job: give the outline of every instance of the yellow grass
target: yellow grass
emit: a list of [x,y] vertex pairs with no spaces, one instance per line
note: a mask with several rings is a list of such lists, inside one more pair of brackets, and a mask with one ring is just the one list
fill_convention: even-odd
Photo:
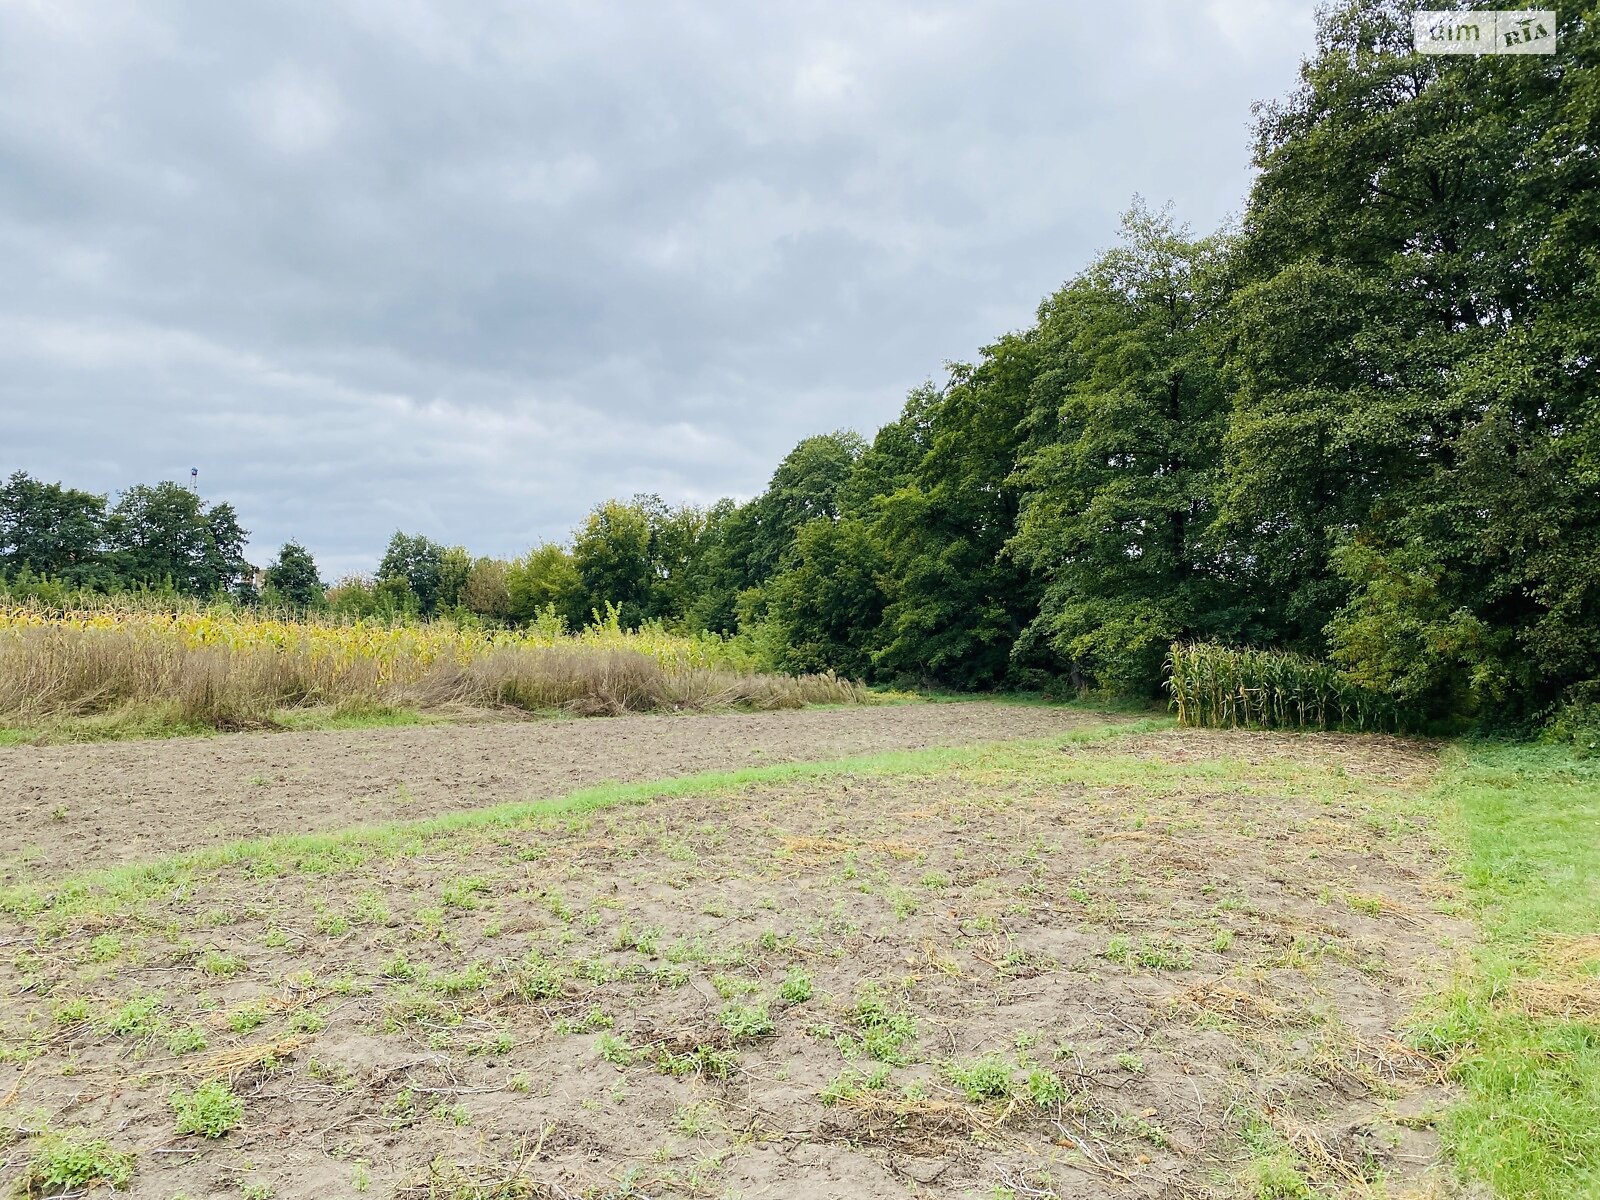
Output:
[[613,620],[570,634],[554,623],[516,631],[476,629],[445,621],[408,625],[299,621],[206,610],[172,611],[114,608],[56,613],[30,607],[0,608],[0,721],[26,726],[119,713],[160,710],[156,725],[228,729],[272,726],[275,713],[301,708],[505,708],[529,711],[559,709],[582,714],[734,707],[779,708],[818,702],[862,702],[867,696],[858,686],[830,675],[791,677],[754,672],[740,646],[712,635],[676,635],[653,626],[630,632]]

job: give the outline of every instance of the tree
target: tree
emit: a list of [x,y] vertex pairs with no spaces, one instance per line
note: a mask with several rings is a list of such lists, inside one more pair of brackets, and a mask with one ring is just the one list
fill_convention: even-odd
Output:
[[24,571],[60,579],[74,586],[87,586],[105,582],[108,572],[101,556],[107,507],[105,497],[64,487],[58,483],[45,484],[18,470],[0,488],[0,571],[13,575]]
[[643,512],[648,520],[650,532],[648,555],[651,571],[650,599],[647,617],[677,622],[684,618],[693,604],[699,587],[704,558],[707,548],[708,519],[705,511],[692,505],[670,506],[655,494],[634,496],[632,504]]
[[248,532],[240,524],[231,504],[224,502],[207,507],[203,515],[204,533],[200,560],[193,581],[194,592],[199,595],[230,593],[243,600],[254,602],[254,570],[244,557],[244,549],[248,540]]
[[510,618],[520,623],[534,621],[544,610],[553,609],[571,628],[582,625],[587,614],[583,606],[583,584],[572,555],[559,544],[544,542],[509,564],[506,574]]
[[184,594],[207,596],[237,590],[248,583],[252,570],[242,555],[248,534],[240,525],[231,504],[220,503],[208,508],[194,492],[171,481],[152,486],[138,485],[122,493],[106,520],[106,539],[109,563],[123,583],[152,587],[171,586]]
[[1221,314],[1228,285],[1226,244],[1216,239],[1195,240],[1164,215],[1136,205],[1124,219],[1124,245],[1108,252],[1054,297],[1041,313],[1041,371],[1034,385],[1033,443],[1018,476],[1026,490],[1011,550],[1046,582],[1031,635],[1048,643],[1086,681],[1123,691],[1155,693],[1166,648],[1174,639],[1237,637],[1247,616],[1208,544],[1229,402],[1220,374]]
[[787,567],[774,578],[768,588],[768,614],[781,633],[784,646],[782,665],[792,670],[813,671],[832,669],[857,678],[869,676],[872,666],[868,636],[880,622],[885,599],[875,576],[885,563],[865,521],[849,518],[837,521],[823,517],[802,525],[786,558]]
[[473,559],[464,546],[454,546],[441,549],[439,557],[439,581],[436,599],[437,611],[449,611],[464,605],[463,596],[473,568]]
[[494,621],[505,621],[512,614],[512,597],[508,581],[509,565],[503,561],[486,557],[480,557],[474,560],[459,594],[458,605],[479,616]]
[[603,611],[608,603],[621,606],[625,624],[635,627],[651,614],[654,571],[651,555],[652,530],[650,516],[638,506],[610,500],[595,506],[573,538],[573,561],[578,573],[584,612]]
[[859,434],[847,430],[803,439],[778,465],[764,493],[751,503],[750,567],[756,584],[771,576],[779,567],[784,554],[801,526],[820,517],[838,517],[840,494],[866,444]]
[[692,627],[730,635],[739,629],[738,608],[740,596],[756,584],[752,560],[752,541],[756,521],[749,505],[742,506],[725,497],[706,511],[686,617]]
[[381,591],[388,584],[388,594],[394,602],[404,604],[403,596],[407,591],[413,599],[416,611],[423,617],[432,617],[439,611],[444,563],[444,548],[422,535],[408,535],[397,531],[391,539],[378,568],[377,579]]
[[321,606],[325,599],[324,587],[312,555],[297,542],[290,541],[283,545],[277,557],[265,570],[268,595],[296,608],[305,609]]
[[[1003,553],[1015,523],[1020,494],[1012,479],[1037,351],[1033,335],[1012,335],[985,349],[977,367],[957,363],[943,393],[913,393],[895,441],[922,451],[908,470],[889,472],[898,485],[874,502],[873,535],[889,561],[882,578],[887,599],[875,662],[882,673],[928,678],[961,687],[994,686],[1008,674],[1012,644],[1033,613],[1037,591],[1025,570]],[[863,462],[870,467],[877,456],[877,441]]]
[[1253,550],[1268,592],[1286,597],[1283,624],[1290,637],[1312,642],[1326,620],[1334,656],[1363,682],[1388,689],[1400,700],[1458,718],[1525,719],[1600,677],[1600,476],[1594,454],[1600,303],[1594,246],[1600,242],[1600,84],[1594,64],[1600,39],[1593,9],[1566,17],[1554,56],[1424,57],[1410,53],[1411,6],[1394,0],[1345,3],[1321,24],[1318,49],[1293,97],[1262,112],[1257,141],[1258,178],[1247,213],[1240,263],[1237,397],[1225,515],[1231,534]]

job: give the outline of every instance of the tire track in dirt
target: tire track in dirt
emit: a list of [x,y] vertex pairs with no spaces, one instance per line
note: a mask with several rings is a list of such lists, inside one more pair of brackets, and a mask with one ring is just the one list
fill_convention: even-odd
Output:
[[575,720],[436,725],[311,733],[251,733],[199,738],[0,748],[0,878],[8,883],[133,862],[255,836],[322,831],[392,820],[423,818],[512,801],[555,796],[588,786],[889,751],[1045,736],[1119,719],[1071,709],[974,702],[680,716],[643,715]]

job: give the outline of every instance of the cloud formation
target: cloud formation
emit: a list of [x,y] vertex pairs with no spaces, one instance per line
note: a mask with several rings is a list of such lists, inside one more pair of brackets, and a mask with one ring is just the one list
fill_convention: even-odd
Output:
[[289,536],[306,542],[329,574],[370,567],[396,527],[499,555],[566,532],[597,499],[647,490],[696,503],[758,491],[778,458],[803,435],[845,426],[867,433],[896,413],[907,389],[1031,317],[1035,304],[1114,238],[1117,216],[1138,192],[1205,229],[1240,207],[1248,184],[1249,103],[1284,93],[1312,44],[1311,3],[1129,1],[1100,11],[1057,3],[535,4],[456,0],[325,0],[267,5],[0,0],[0,380],[0,466],[100,490],[200,472],[203,493],[236,504],[260,562]]

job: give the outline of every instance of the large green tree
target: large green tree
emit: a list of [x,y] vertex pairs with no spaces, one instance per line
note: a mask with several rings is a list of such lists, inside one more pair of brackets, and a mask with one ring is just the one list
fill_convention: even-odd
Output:
[[864,438],[852,431],[838,431],[806,438],[784,457],[774,472],[765,491],[749,504],[750,532],[749,565],[752,585],[761,583],[777,572],[800,527],[815,519],[838,517],[841,494],[865,445]]
[[291,541],[283,545],[274,561],[264,571],[269,600],[274,598],[292,606],[303,609],[320,606],[325,601],[325,588],[312,555],[299,543]]
[[106,497],[37,480],[19,470],[0,486],[0,571],[14,575],[25,570],[35,575],[53,577],[78,587],[106,582],[109,571],[101,556],[106,516]]
[[397,531],[390,540],[377,572],[378,594],[388,597],[388,603],[408,607],[405,598],[408,594],[421,616],[434,616],[441,606],[446,548],[423,535],[410,535]]
[[888,562],[881,575],[887,601],[872,660],[883,675],[917,677],[962,687],[994,686],[1007,675],[1013,641],[1032,615],[1037,592],[1024,568],[1004,552],[1017,516],[1020,492],[1011,479],[1016,467],[1021,420],[1036,365],[1037,344],[1032,332],[1008,336],[986,348],[977,365],[955,364],[943,393],[914,391],[901,418],[862,460],[863,472],[878,472],[889,489],[871,504],[873,536]]
[[886,563],[866,522],[856,518],[833,519],[822,517],[802,525],[785,557],[787,567],[768,584],[768,614],[782,639],[782,666],[799,671],[835,670],[857,678],[871,675],[870,638],[881,619],[885,599],[876,577]]
[[655,574],[651,556],[652,530],[650,516],[639,506],[609,499],[594,508],[574,535],[572,555],[579,578],[584,612],[603,613],[608,604],[620,606],[624,623],[633,628],[651,615]]
[[509,564],[506,575],[510,618],[522,624],[534,620],[547,611],[553,611],[570,626],[575,627],[582,624],[587,615],[584,605],[583,583],[571,553],[559,544],[545,541]]
[[121,583],[154,587],[170,585],[186,595],[205,596],[237,591],[249,583],[251,568],[242,555],[247,538],[230,503],[207,505],[190,489],[169,481],[152,486],[138,485],[122,493],[106,520],[107,560]]
[[1282,636],[1315,646],[1326,622],[1335,656],[1360,678],[1426,710],[1460,717],[1532,714],[1600,674],[1600,489],[1594,453],[1600,238],[1600,114],[1595,7],[1572,5],[1563,20],[1557,55],[1426,57],[1411,53],[1410,3],[1361,0],[1330,13],[1297,93],[1262,112],[1256,153],[1260,174],[1250,200],[1239,259],[1237,413],[1230,434],[1225,523],[1274,597]]
[[1249,620],[1209,537],[1229,403],[1219,367],[1229,267],[1225,242],[1193,238],[1166,216],[1137,206],[1124,219],[1124,244],[1106,253],[1044,306],[1036,338],[1039,369],[1031,387],[1030,446],[1014,483],[1025,489],[1011,551],[1044,581],[1043,599],[1029,637],[1044,641],[1084,681],[1127,691],[1153,693],[1167,646],[1176,638],[1235,636]]

